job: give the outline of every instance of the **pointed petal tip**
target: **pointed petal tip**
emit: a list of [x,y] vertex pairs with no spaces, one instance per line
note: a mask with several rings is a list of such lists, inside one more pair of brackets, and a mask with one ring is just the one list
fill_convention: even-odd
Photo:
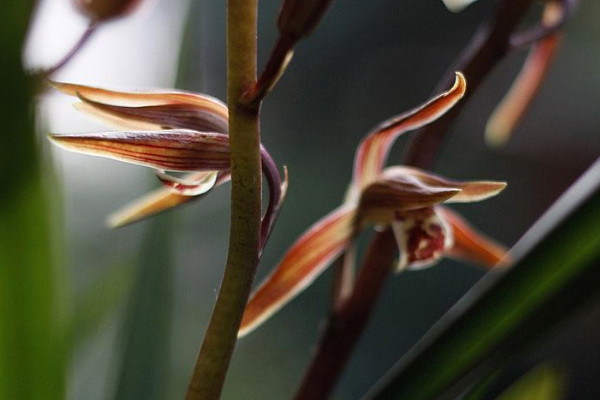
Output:
[[464,75],[461,71],[455,71],[455,81],[453,86],[449,91],[449,93],[456,93],[462,98],[466,92],[467,87],[467,83],[466,79]]

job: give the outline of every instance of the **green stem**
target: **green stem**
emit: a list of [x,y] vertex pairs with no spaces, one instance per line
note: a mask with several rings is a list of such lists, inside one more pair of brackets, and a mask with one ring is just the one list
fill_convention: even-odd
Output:
[[231,226],[228,258],[221,287],[195,367],[186,398],[188,400],[200,399],[205,400],[218,399],[221,393],[226,373],[237,338],[237,332],[251,288],[259,258],[259,239],[261,204],[261,174],[259,116],[258,106],[251,107],[241,102],[242,95],[256,83],[257,0],[228,0],[227,12],[228,90],[230,144],[231,148],[232,182]]

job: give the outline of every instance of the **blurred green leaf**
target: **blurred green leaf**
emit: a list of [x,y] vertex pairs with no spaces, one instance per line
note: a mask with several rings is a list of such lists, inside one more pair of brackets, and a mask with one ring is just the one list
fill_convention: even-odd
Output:
[[168,379],[170,326],[172,310],[172,261],[170,257],[172,244],[170,240],[171,224],[169,215],[161,215],[152,219],[141,247],[136,280],[129,306],[123,331],[123,354],[116,398],[125,400],[134,399],[143,399],[148,400],[164,398]]
[[52,224],[49,190],[53,185],[50,167],[40,161],[33,121],[34,97],[34,83],[25,73],[22,66],[22,49],[33,5],[33,1],[2,1],[0,5],[0,52],[2,59],[0,101],[0,117],[2,124],[0,137],[0,254],[0,399],[13,400],[46,399],[63,399],[65,395],[65,375],[67,358],[66,339],[66,315],[63,283],[57,249],[62,231]]
[[563,398],[564,377],[560,370],[556,367],[543,364],[525,375],[500,395],[496,400],[559,400]]
[[96,332],[103,322],[117,310],[124,302],[130,292],[133,285],[134,277],[134,269],[130,263],[117,262],[113,264],[103,275],[81,294],[77,296],[74,302],[75,306],[73,313],[72,325],[73,327],[72,340],[75,345],[83,342]]
[[433,399],[442,395],[455,396],[475,380],[484,376],[497,365],[515,355],[572,314],[580,306],[595,295],[600,285],[600,223],[600,161],[597,161],[551,208],[529,231],[511,251],[515,264],[510,269],[492,271],[459,301],[392,370],[367,396],[373,399]]

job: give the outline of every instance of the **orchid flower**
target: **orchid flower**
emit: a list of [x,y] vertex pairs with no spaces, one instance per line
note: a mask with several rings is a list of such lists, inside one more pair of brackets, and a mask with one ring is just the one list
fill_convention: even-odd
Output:
[[414,168],[402,166],[384,167],[391,146],[400,135],[427,125],[441,116],[460,100],[466,89],[466,81],[461,73],[457,73],[454,86],[449,90],[417,108],[381,124],[360,143],[355,158],[353,176],[347,198],[342,205],[309,228],[289,249],[279,264],[254,293],[248,302],[239,333],[242,337],[260,324],[313,282],[333,260],[349,249],[359,231],[369,224],[380,226],[392,226],[401,255],[395,271],[427,267],[436,263],[444,254],[492,266],[498,263],[506,252],[503,248],[475,231],[457,214],[439,205],[446,203],[479,201],[495,195],[505,187],[506,183],[487,181],[459,182]]
[[[147,195],[109,217],[109,223],[114,227],[121,226],[197,198],[230,179],[230,162],[227,106],[218,100],[206,95],[175,91],[123,92],[73,84],[51,82],[54,87],[66,94],[78,97],[82,101],[75,104],[77,109],[125,131],[100,133],[63,135],[51,135],[50,139],[59,146],[76,152],[110,158],[153,168],[164,187]],[[282,182],[277,166],[265,148],[261,147],[262,165],[265,176],[270,188],[269,204],[262,221],[261,230],[261,246],[265,243],[283,200],[287,184],[287,172]],[[189,173],[182,178],[173,177],[165,171]]]

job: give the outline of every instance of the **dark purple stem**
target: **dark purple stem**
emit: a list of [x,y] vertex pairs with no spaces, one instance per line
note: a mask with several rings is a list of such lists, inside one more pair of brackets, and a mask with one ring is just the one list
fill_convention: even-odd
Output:
[[318,400],[327,399],[331,393],[350,356],[351,352],[362,333],[368,321],[372,311],[378,299],[385,281],[391,270],[397,254],[397,246],[392,232],[389,228],[382,232],[377,232],[371,244],[357,278],[358,283],[355,287],[351,296],[338,307],[330,318],[321,339],[315,356],[296,395],[295,400]]
[[95,22],[91,22],[87,28],[71,50],[56,64],[52,67],[48,69],[41,72],[40,75],[45,78],[49,77],[65,66],[82,48],[96,30],[97,26],[98,26]]
[[412,135],[412,140],[406,157],[405,164],[426,169],[430,167],[439,151],[449,127],[454,121],[470,97],[485,78],[512,47],[511,38],[518,24],[535,0],[504,0],[499,6],[493,18],[482,25],[457,61],[441,81],[436,90],[443,88],[450,84],[454,78],[454,71],[462,71],[467,79],[467,91],[463,99],[441,118],[425,127]]
[[543,39],[561,29],[569,18],[579,1],[580,0],[560,0],[561,5],[563,8],[559,19],[552,24],[548,25],[541,23],[537,24],[536,26],[523,32],[513,34],[510,39],[510,44],[513,49],[517,49],[529,46]]

